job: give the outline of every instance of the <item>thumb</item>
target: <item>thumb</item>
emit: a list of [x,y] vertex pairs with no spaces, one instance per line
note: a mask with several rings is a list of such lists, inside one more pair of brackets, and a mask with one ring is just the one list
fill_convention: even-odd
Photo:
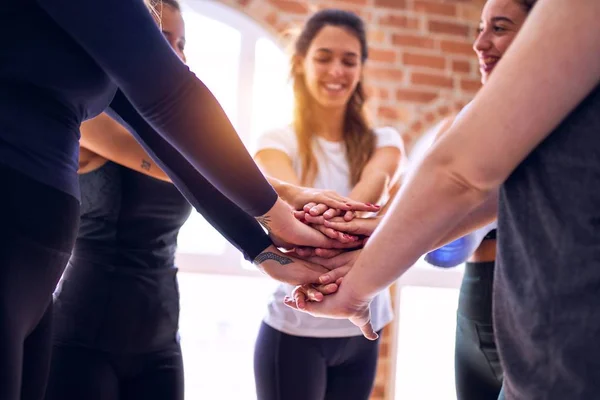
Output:
[[318,279],[319,283],[323,284],[334,283],[339,279],[343,277],[350,271],[351,267],[350,265],[340,267],[336,268],[324,274],[321,274]]

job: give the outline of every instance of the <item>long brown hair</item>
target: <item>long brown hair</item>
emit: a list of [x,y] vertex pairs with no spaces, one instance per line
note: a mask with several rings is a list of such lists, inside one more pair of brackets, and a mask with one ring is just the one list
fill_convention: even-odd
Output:
[[[308,91],[303,77],[298,72],[298,65],[306,55],[313,40],[324,26],[335,26],[344,28],[356,36],[360,43],[361,49],[361,63],[364,64],[368,57],[368,52],[364,22],[355,14],[347,11],[335,9],[325,9],[316,13],[307,21],[295,42],[291,65],[291,72],[295,104],[293,124],[297,139],[302,170],[301,177],[302,185],[312,186],[318,170],[318,166],[312,148],[313,135],[315,131],[313,111],[314,100]],[[374,152],[375,146],[375,136],[367,119],[365,106],[366,96],[362,77],[347,104],[343,128],[347,159],[350,167],[350,184],[354,185],[358,182],[362,170]]]

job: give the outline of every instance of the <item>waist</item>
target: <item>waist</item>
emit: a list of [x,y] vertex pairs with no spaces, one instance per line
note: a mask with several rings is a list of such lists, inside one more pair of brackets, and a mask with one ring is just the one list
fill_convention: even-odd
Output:
[[27,88],[22,88],[0,81],[0,159],[3,163],[40,182],[53,187],[79,199],[79,189],[77,174],[79,150],[79,119],[75,113],[55,99],[48,99],[44,93],[27,93]]
[[78,238],[74,247],[70,263],[75,266],[87,269],[92,268],[108,272],[122,273],[124,274],[133,273],[160,274],[175,268],[175,246],[163,246],[155,248],[133,248],[121,247],[118,243],[89,240]]
[[496,239],[487,239],[482,241],[478,248],[472,254],[468,261],[477,263],[482,262],[491,262],[495,261],[496,257],[496,249],[497,243]]

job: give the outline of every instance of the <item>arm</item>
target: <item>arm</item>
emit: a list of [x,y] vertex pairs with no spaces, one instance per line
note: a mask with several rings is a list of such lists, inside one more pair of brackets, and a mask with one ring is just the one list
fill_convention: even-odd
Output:
[[[516,39],[493,74],[466,111],[437,143],[420,166],[405,183],[388,214],[361,254],[354,267],[346,277],[341,289],[347,288],[354,298],[369,298],[398,278],[424,253],[431,248],[452,229],[456,221],[480,207],[519,164],[598,84],[600,77],[600,40],[600,25],[594,21],[600,10],[600,2],[593,0],[566,2],[559,0],[540,0]],[[553,61],[539,69],[539,60],[543,59],[552,53]],[[373,274],[373,264],[378,270]]]
[[[253,216],[263,215],[273,207],[278,197],[255,165],[220,105],[210,91],[181,61],[167,43],[141,0],[97,0],[83,1],[61,0],[36,0],[39,4],[67,34],[71,36],[110,77],[119,87],[141,115],[178,152],[213,185],[246,212]],[[166,157],[164,164],[169,165],[174,161]]]
[[360,179],[356,184],[349,195],[352,199],[366,203],[378,203],[388,189],[389,184],[397,169],[401,160],[401,153],[400,149],[393,147],[382,147],[375,150],[374,154],[365,166],[361,173]]
[[136,171],[164,181],[170,181],[169,177],[160,169],[133,136],[121,125],[104,113],[96,117],[83,123],[81,127],[81,136],[80,143],[81,147],[90,151],[106,159]]
[[284,182],[290,184],[298,186],[300,185],[300,180],[293,168],[291,159],[284,151],[267,148],[257,152],[254,158],[257,164],[269,178],[278,183]]

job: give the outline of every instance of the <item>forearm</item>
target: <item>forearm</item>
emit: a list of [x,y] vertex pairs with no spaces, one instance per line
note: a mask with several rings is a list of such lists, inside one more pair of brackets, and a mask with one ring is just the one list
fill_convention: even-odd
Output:
[[108,160],[146,175],[165,181],[170,182],[170,178],[158,166],[130,133],[123,127],[106,114],[102,114],[97,117],[82,124],[80,144],[82,148],[84,148]]
[[490,193],[483,193],[450,178],[437,164],[434,159],[423,163],[420,170],[407,178],[386,215],[381,218],[380,224],[367,243],[358,259],[344,281],[344,286],[363,297],[371,297],[391,284],[415,263],[419,258],[451,235],[457,224],[456,215],[464,215],[474,210],[486,200]]
[[354,200],[366,203],[377,204],[381,199],[388,189],[389,180],[386,174],[380,173],[382,174],[372,174],[371,176],[362,178],[354,187],[348,197]]

